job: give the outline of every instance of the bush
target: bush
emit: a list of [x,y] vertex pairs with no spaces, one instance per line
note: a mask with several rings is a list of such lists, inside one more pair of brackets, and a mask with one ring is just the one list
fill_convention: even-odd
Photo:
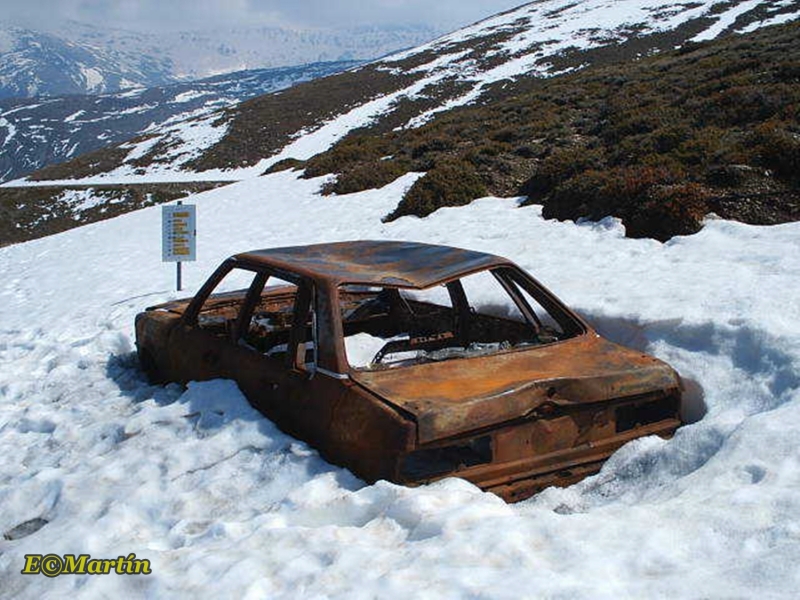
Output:
[[650,189],[658,185],[669,185],[679,181],[683,176],[682,172],[668,167],[648,166],[634,166],[609,169],[604,171],[588,170],[573,177],[558,186],[544,202],[543,216],[547,218],[568,219],[588,218],[596,220],[612,215],[624,217],[637,210],[637,205],[645,200]]
[[635,213],[623,219],[627,235],[634,238],[651,237],[661,241],[666,241],[676,235],[690,235],[700,230],[703,219],[709,211],[708,202],[711,196],[710,191],[702,185],[690,182],[681,184],[657,186],[650,189],[645,200]]
[[781,122],[767,122],[755,128],[750,138],[750,142],[757,161],[760,165],[775,172],[779,177],[795,182],[800,182],[800,134],[789,131],[788,124]]
[[389,143],[382,138],[356,134],[350,134],[328,151],[317,155],[307,161],[305,173],[306,178],[316,177],[332,173],[339,173],[360,163],[376,161],[391,153]]
[[604,153],[600,148],[589,149],[583,146],[571,146],[564,148],[557,148],[546,158],[542,162],[534,175],[523,184],[520,189],[520,194],[530,196],[549,194],[561,183],[584,171],[603,168],[607,162]]
[[471,164],[463,161],[455,161],[438,165],[419,179],[415,183],[406,193],[396,209],[383,220],[392,221],[402,216],[413,215],[424,217],[443,207],[450,206],[463,206],[478,198],[486,195],[487,191],[484,183]]
[[325,184],[322,189],[322,195],[356,193],[364,190],[381,188],[395,180],[406,173],[408,169],[398,162],[390,160],[379,160],[359,165],[338,175],[336,179]]
[[266,175],[290,169],[298,169],[304,167],[305,161],[293,158],[288,158],[277,162],[264,171],[262,175]]
[[426,138],[411,147],[411,157],[414,159],[419,159],[431,153],[439,153],[453,151],[456,147],[456,143],[451,138],[443,137],[434,137]]

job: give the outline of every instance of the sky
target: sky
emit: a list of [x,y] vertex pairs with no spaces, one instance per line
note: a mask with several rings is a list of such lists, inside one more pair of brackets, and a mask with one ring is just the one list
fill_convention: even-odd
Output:
[[345,27],[351,25],[422,24],[442,30],[452,30],[510,8],[523,4],[524,0],[226,0],[37,0],[3,0],[0,21],[37,29],[57,27],[69,19],[96,25],[150,32],[231,27],[272,26],[308,28]]

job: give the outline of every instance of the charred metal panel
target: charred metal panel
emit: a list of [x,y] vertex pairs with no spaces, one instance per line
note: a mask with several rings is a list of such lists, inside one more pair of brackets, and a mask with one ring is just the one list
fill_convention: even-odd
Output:
[[375,283],[423,288],[463,273],[510,262],[492,255],[450,247],[418,243],[383,241],[379,242],[358,241],[260,250],[236,255],[236,259],[254,263],[269,264],[318,279],[326,279],[337,283]]
[[680,386],[677,374],[666,364],[651,357],[620,347],[594,335],[586,335],[552,345],[524,350],[513,350],[504,354],[412,366],[401,370],[355,371],[351,376],[381,397],[414,415],[418,421],[420,443],[425,443],[450,435],[498,424],[524,416],[546,403],[568,406],[575,404],[596,403],[647,392],[654,389],[676,389]]

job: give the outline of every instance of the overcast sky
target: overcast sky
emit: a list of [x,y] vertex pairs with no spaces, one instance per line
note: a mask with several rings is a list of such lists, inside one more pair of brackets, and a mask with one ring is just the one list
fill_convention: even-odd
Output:
[[45,28],[56,26],[70,19],[107,27],[115,27],[140,31],[164,31],[243,26],[339,27],[349,25],[388,24],[426,24],[445,30],[454,29],[504,10],[523,4],[524,0],[169,0],[1,0],[0,20],[33,28]]

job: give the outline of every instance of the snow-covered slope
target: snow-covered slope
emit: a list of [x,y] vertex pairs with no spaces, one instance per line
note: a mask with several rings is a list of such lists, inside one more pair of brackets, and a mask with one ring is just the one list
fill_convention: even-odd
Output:
[[[119,162],[92,170],[91,175],[113,180],[128,179],[144,155],[164,177],[165,172],[229,169],[258,166],[238,174],[242,177],[262,172],[264,168],[283,158],[305,159],[325,150],[352,130],[367,126],[387,129],[416,127],[453,108],[480,101],[490,93],[500,98],[510,81],[527,77],[548,77],[595,64],[628,60],[695,41],[701,41],[796,19],[800,14],[800,0],[767,1],[763,0],[587,0],[540,0],[488,19],[424,45],[375,62],[346,77],[332,78],[323,86],[297,87],[287,96],[258,98],[224,114],[215,124],[216,132],[200,142],[192,136],[184,153],[174,145],[165,153],[155,139],[127,147],[129,154]],[[65,169],[57,175],[48,173],[43,178],[53,179],[85,177],[86,171]],[[249,127],[263,134],[243,143],[241,132]],[[164,132],[162,139],[182,144],[172,136],[173,129]],[[276,111],[285,116],[276,125]]]
[[193,80],[236,71],[301,65],[308,63],[372,59],[397,50],[415,46],[436,37],[437,31],[428,27],[371,27],[312,30],[265,28],[176,32],[165,34],[148,34],[116,29],[105,29],[79,23],[71,22],[55,31],[41,31],[0,25],[0,98],[106,93],[134,87],[152,87],[180,81]]
[[[200,261],[183,269],[192,293],[223,257],[249,248],[362,238],[410,239],[451,244],[506,255],[529,270],[613,339],[656,354],[674,365],[689,380],[688,416],[698,421],[679,430],[673,439],[645,438],[623,447],[597,476],[567,490],[550,490],[512,507],[456,478],[414,490],[383,483],[368,486],[325,462],[309,447],[283,434],[250,408],[233,383],[222,381],[163,387],[146,385],[133,356],[133,317],[143,307],[174,297],[172,267],[159,262],[160,209],[148,209],[36,241],[0,249],[0,532],[17,539],[0,541],[0,596],[19,598],[39,597],[434,598],[795,598],[800,585],[800,444],[800,301],[795,290],[800,279],[799,224],[763,228],[712,220],[700,234],[666,243],[626,239],[617,221],[578,224],[542,220],[539,206],[516,208],[516,199],[482,199],[466,207],[440,210],[424,220],[407,216],[387,225],[381,222],[416,176],[408,175],[384,189],[325,199],[316,194],[322,182],[283,172],[197,195]],[[63,576],[57,579],[19,574],[27,553],[88,554],[101,559],[133,554],[153,561],[151,576]]]
[[69,96],[49,98],[0,100],[0,182],[16,178],[53,163],[57,163],[106,146],[123,142],[157,128],[167,122],[174,123],[205,116],[249,98],[289,87],[294,84],[348,69],[359,63],[347,61],[238,72],[188,83],[95,96]]

